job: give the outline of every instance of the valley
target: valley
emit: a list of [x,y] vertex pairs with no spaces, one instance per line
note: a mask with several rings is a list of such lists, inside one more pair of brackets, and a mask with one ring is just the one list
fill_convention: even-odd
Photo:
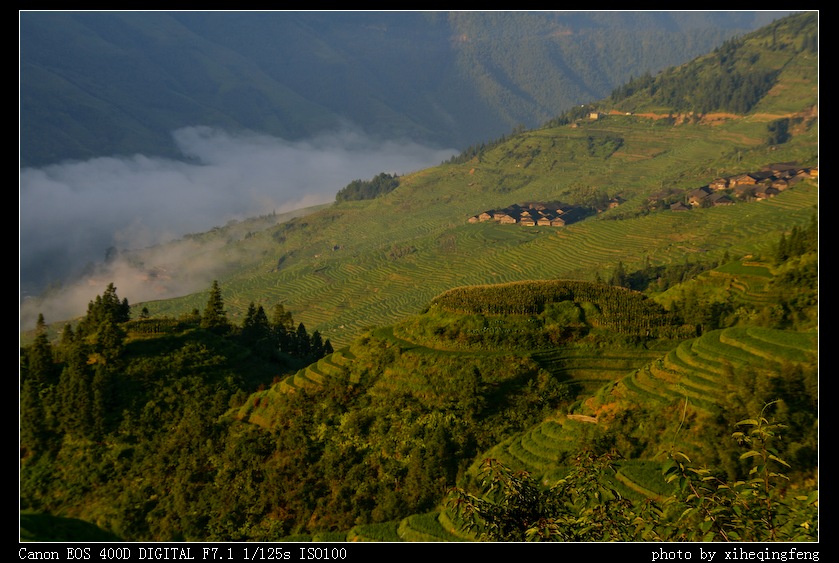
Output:
[[[373,199],[342,200],[283,217],[258,217],[119,256],[133,275],[167,290],[187,281],[202,288],[171,298],[134,300],[111,282],[80,319],[43,319],[21,337],[21,536],[24,541],[49,541],[65,531],[84,541],[197,542],[779,542],[811,545],[819,540],[819,168],[817,17],[807,13],[786,18],[680,67],[627,86],[622,93],[562,114],[541,126],[517,131],[435,166],[399,177],[398,185]],[[562,226],[476,220],[482,210],[520,209],[527,203],[564,202],[591,212]],[[785,163],[802,176],[772,177],[783,189],[753,191],[729,205],[712,205],[713,192],[735,196],[742,184]],[[721,71],[761,81],[729,89],[698,87],[696,77],[717,76]],[[704,118],[676,119],[687,100],[699,104],[724,91]]]

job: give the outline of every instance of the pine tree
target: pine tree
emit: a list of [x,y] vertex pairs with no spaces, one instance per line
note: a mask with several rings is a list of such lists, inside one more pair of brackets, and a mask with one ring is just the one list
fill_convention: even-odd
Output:
[[279,348],[279,343],[269,322],[266,314],[262,305],[256,306],[252,301],[248,307],[242,327],[241,338],[242,343],[264,357],[271,357]]
[[92,429],[92,411],[90,381],[91,377],[88,371],[88,351],[83,342],[76,342],[68,352],[67,362],[60,376],[56,397],[60,400],[59,414],[64,432],[80,436],[90,436]]
[[23,383],[20,396],[20,442],[22,450],[35,453],[40,453],[47,447],[49,440],[49,435],[45,409],[39,390],[39,385],[30,378]]
[[109,427],[110,410],[113,406],[113,376],[108,366],[103,364],[98,364],[95,369],[91,384],[90,398],[91,402],[91,420],[92,424],[91,429],[94,439],[100,440],[106,434]]
[[316,330],[311,334],[310,345],[310,352],[314,360],[315,359],[319,359],[326,355],[325,350],[324,343],[321,334]]
[[619,261],[609,281],[610,285],[625,287],[629,287],[628,280],[628,276],[625,270],[623,262]]
[[117,360],[122,353],[124,347],[125,333],[121,326],[115,323],[106,321],[100,324],[94,336],[94,350],[105,363],[110,364]]
[[95,334],[103,323],[108,323],[117,324],[126,322],[130,320],[130,306],[127,299],[120,300],[116,292],[116,288],[113,283],[109,283],[104,293],[93,300],[89,302],[86,315],[79,324],[77,328],[77,333],[84,336]]
[[295,328],[293,316],[290,311],[286,311],[282,304],[276,304],[273,309],[272,316],[270,324],[273,331],[277,348],[284,352],[294,354],[295,352]]
[[54,383],[54,379],[57,374],[56,372],[55,361],[52,348],[47,335],[47,329],[43,314],[39,314],[36,326],[36,336],[33,342],[26,350],[25,358],[26,360],[26,370],[23,372],[26,377],[33,379],[39,384]]
[[303,323],[300,323],[297,328],[295,341],[296,347],[296,355],[301,358],[307,358],[311,353],[311,340],[306,328]]
[[212,285],[207,303],[201,319],[200,327],[220,333],[225,333],[229,331],[230,327],[226,314],[220,288],[217,280],[214,280]]

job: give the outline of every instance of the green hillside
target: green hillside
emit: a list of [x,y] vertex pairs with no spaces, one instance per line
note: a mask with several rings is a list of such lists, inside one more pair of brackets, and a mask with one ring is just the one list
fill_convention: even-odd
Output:
[[[138,272],[168,291],[178,287],[208,288],[213,278],[221,282],[232,318],[240,320],[251,300],[269,307],[280,301],[311,329],[316,329],[338,345],[346,345],[366,327],[386,324],[417,312],[436,295],[455,286],[532,279],[573,278],[588,280],[622,260],[626,268],[638,268],[648,260],[654,265],[721,259],[725,251],[736,257],[766,251],[765,241],[807,220],[818,198],[815,183],[804,183],[769,200],[746,205],[697,209],[690,213],[671,213],[652,204],[667,193],[671,199],[720,177],[758,171],[775,162],[795,162],[802,167],[817,167],[817,58],[806,48],[788,47],[756,62],[777,74],[777,84],[750,113],[720,122],[673,123],[665,119],[610,114],[594,121],[585,116],[497,140],[468,158],[403,176],[397,189],[374,200],[337,202],[308,216],[273,226],[240,224],[190,236],[169,245],[130,253]],[[621,205],[559,228],[468,223],[470,216],[518,203],[560,201],[578,205],[618,197]],[[180,298],[144,304],[152,314],[177,316],[203,306],[206,294],[201,291]],[[783,115],[791,115],[790,138],[780,144],[769,144],[769,126]],[[768,30],[744,37],[742,50],[763,47]],[[34,320],[38,300],[24,304],[24,309]],[[770,99],[772,106],[785,106],[784,114],[766,113]],[[714,54],[703,63],[715,67]],[[809,13],[790,21],[807,20]]]
[[[445,483],[475,489],[481,460],[491,458],[548,484],[564,477],[583,448],[622,453],[616,473],[602,474],[608,485],[638,503],[674,493],[662,478],[663,454],[676,443],[696,461],[737,477],[744,463],[726,437],[734,423],[769,401],[783,401],[776,415],[789,427],[776,454],[789,461],[794,490],[808,486],[817,468],[818,331],[805,325],[784,327],[754,325],[762,306],[746,298],[736,302],[736,324],[688,338],[677,336],[694,330],[686,308],[663,309],[652,297],[623,288],[590,282],[553,280],[465,287],[439,295],[425,310],[394,325],[377,328],[297,370],[287,360],[265,357],[236,328],[224,335],[186,322],[132,321],[122,324],[125,339],[117,354],[105,338],[105,324],[95,325],[97,304],[72,338],[52,345],[54,357],[66,365],[60,376],[39,361],[43,343],[25,351],[25,382],[41,384],[41,401],[36,408],[27,389],[23,410],[40,417],[25,424],[23,493],[27,535],[45,537],[37,528],[44,512],[92,522],[124,539],[148,541],[245,539],[268,541],[472,541],[476,538],[460,528],[460,517],[445,501]],[[85,408],[72,381],[76,370],[92,369],[92,405]],[[738,269],[726,263],[712,281],[724,286]],[[102,426],[77,416],[88,409],[105,412]],[[195,503],[207,506],[199,518],[181,512]],[[112,382],[110,405],[99,402],[107,378]],[[764,263],[773,283],[785,268]],[[158,491],[174,486],[177,496],[163,498]],[[788,319],[813,318],[802,309]],[[141,499],[146,509],[128,510]],[[127,484],[142,480],[140,491]],[[86,467],[96,458],[94,474]]]
[[[814,162],[817,136],[812,131],[775,150],[749,147],[760,144],[761,129],[744,120],[714,127],[695,125],[663,128],[638,120],[615,126],[606,119],[576,129],[558,128],[525,133],[486,152],[477,162],[442,166],[405,177],[397,190],[375,201],[342,203],[229,245],[225,253],[246,263],[220,277],[233,316],[241,314],[249,301],[284,303],[309,326],[315,327],[337,344],[346,344],[365,327],[386,324],[419,311],[432,297],[454,286],[533,279],[570,278],[589,279],[622,261],[628,269],[639,268],[649,259],[654,266],[721,259],[726,252],[733,256],[768,253],[767,242],[796,225],[806,225],[819,198],[815,183],[803,183],[769,200],[676,213],[667,211],[652,213],[641,210],[650,195],[666,186],[684,191],[707,184],[716,176],[756,170],[775,161]],[[625,199],[619,207],[562,228],[468,223],[468,218],[484,210],[525,201],[571,199],[590,187]],[[623,136],[622,149],[606,160],[549,151],[550,146],[604,131]],[[154,315],[176,315],[203,304],[203,293],[176,299],[146,304]],[[538,161],[530,162],[530,152],[542,154]],[[737,141],[719,143],[728,135]],[[745,156],[736,164],[737,153]]]
[[[817,58],[804,38],[817,31],[817,20],[803,13],[704,58],[697,72],[761,46],[752,69],[773,74],[775,82],[747,113],[689,119],[683,110],[649,115],[585,111],[565,114],[546,126],[500,139],[436,167],[401,177],[397,188],[372,200],[342,201],[279,223],[265,218],[188,237],[193,253],[178,264],[156,265],[154,248],[134,255],[135,262],[173,275],[211,257],[222,274],[207,290],[175,299],[138,303],[120,300],[113,285],[74,323],[46,325],[42,317],[21,348],[21,535],[28,540],[115,536],[127,541],[469,541],[491,538],[573,541],[818,541],[818,195]],[[550,201],[574,206],[564,227],[470,220],[483,212],[502,209],[537,210]],[[725,177],[729,205],[715,205],[692,192]],[[791,169],[774,193],[742,176]],[[533,519],[549,514],[551,524],[534,532]],[[62,524],[50,538],[52,517]],[[789,119],[778,137],[777,119]]]

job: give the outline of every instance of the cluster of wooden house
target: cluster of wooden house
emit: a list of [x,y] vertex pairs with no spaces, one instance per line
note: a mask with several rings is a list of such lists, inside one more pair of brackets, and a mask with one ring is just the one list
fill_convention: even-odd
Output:
[[[773,197],[802,180],[817,178],[819,168],[803,168],[794,163],[775,163],[757,172],[744,173],[717,179],[705,186],[691,190],[685,193],[675,190],[650,196],[650,201],[658,201],[648,209],[661,208],[661,204],[678,199],[673,203],[669,203],[669,209],[676,211],[685,211],[698,207],[707,207],[733,204],[738,201],[757,201]],[[605,210],[588,208],[555,202],[551,203],[537,203],[514,204],[505,208],[485,211],[468,219],[468,223],[491,222],[529,226],[544,226],[561,227],[590,215]],[[616,197],[608,202],[608,209],[620,205],[621,199]]]
[[519,224],[525,226],[545,226],[562,227],[569,223],[579,220],[588,214],[589,210],[582,207],[559,203],[537,203],[514,204],[502,209],[485,211],[468,219],[469,223],[487,222],[491,221],[503,224]]
[[705,207],[725,205],[730,205],[738,201],[758,201],[770,198],[791,187],[797,182],[808,179],[816,178],[818,174],[818,168],[803,168],[794,163],[777,163],[768,166],[757,172],[745,173],[717,179],[705,186],[691,190],[686,194],[684,201],[679,201],[671,204],[670,209],[674,211],[685,211],[697,207]]

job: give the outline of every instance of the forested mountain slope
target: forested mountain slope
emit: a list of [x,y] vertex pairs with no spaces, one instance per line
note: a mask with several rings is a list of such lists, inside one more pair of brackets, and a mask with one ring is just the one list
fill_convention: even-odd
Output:
[[788,12],[258,12],[158,12],[22,11],[20,15],[21,158],[23,166],[42,166],[63,160],[134,154],[179,157],[171,132],[186,126],[208,126],[234,131],[245,129],[296,141],[350,122],[369,134],[391,140],[406,138],[443,147],[460,148],[504,134],[520,124],[531,128],[581,102],[601,98],[629,78],[684,62],[717,46],[726,39],[755,29]]
[[[33,529],[46,512],[98,523],[106,532],[131,541],[207,541],[348,540],[427,541],[421,530],[435,530],[437,541],[478,539],[463,524],[448,495],[452,486],[480,494],[478,467],[486,457],[531,474],[547,485],[563,477],[581,453],[618,456],[620,466],[591,475],[640,505],[675,494],[662,475],[664,456],[675,444],[698,465],[713,467],[721,479],[743,479],[750,465],[729,437],[734,424],[774,402],[770,419],[787,427],[772,446],[775,457],[787,461],[788,496],[772,497],[781,506],[812,492],[818,461],[816,287],[794,284],[800,294],[788,316],[772,316],[773,304],[739,298],[720,308],[706,297],[685,299],[668,310],[643,294],[625,288],[589,282],[557,280],[462,288],[434,299],[426,312],[393,326],[374,329],[338,351],[320,347],[281,310],[269,317],[255,313],[240,327],[224,321],[211,296],[201,317],[174,322],[154,318],[124,321],[126,309],[111,287],[94,303],[80,328],[66,330],[60,343],[50,343],[42,329],[35,343],[23,351],[22,506]],[[655,521],[656,538],[689,538],[693,527],[662,513]],[[802,252],[768,267],[777,273],[800,269],[814,253],[811,232]],[[782,518],[780,528],[787,529],[790,516],[815,522],[810,500]],[[771,276],[776,292],[785,293],[791,278]],[[312,354],[321,358],[296,371],[293,366]],[[814,536],[801,528],[786,540]],[[731,263],[722,275],[738,281]]]

